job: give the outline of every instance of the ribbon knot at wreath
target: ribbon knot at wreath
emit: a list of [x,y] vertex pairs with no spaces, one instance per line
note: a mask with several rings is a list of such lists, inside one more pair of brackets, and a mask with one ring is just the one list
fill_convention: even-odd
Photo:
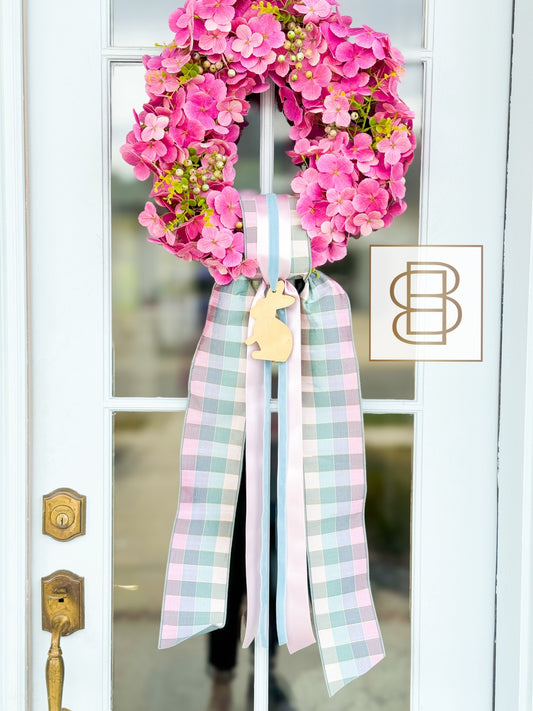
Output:
[[[278,539],[277,613],[278,639],[293,652],[315,641],[307,604],[308,572],[315,630],[330,695],[375,665],[385,655],[369,587],[367,546],[364,528],[365,472],[358,376],[348,300],[340,286],[314,268],[345,256],[349,237],[367,236],[405,210],[405,173],[415,150],[411,113],[396,92],[403,61],[386,36],[365,26],[355,29],[330,0],[277,1],[191,0],[169,17],[174,38],[157,57],[144,57],[148,97],[121,152],[140,180],[153,176],[152,198],[138,218],[154,240],[177,256],[205,264],[215,280],[204,330],[193,361],[181,454],[180,496],[167,573],[160,646],[167,647],[224,625],[233,527],[246,439],[247,487],[246,559],[248,609],[245,646],[258,637],[265,645],[268,633],[262,612],[268,604],[268,553],[265,534],[269,521],[271,359],[279,360]],[[234,186],[237,141],[249,107],[246,96],[267,89],[269,80],[274,83],[295,144],[289,153],[299,170],[291,185],[297,197],[267,195],[241,202]],[[264,339],[276,330],[279,338]]]

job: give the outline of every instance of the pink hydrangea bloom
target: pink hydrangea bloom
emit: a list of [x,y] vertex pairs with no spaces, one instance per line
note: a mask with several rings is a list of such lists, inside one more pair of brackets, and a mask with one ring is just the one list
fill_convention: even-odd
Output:
[[326,189],[334,188],[338,191],[351,186],[351,180],[350,175],[353,169],[350,161],[345,157],[333,155],[321,155],[317,162],[317,168],[319,172],[318,181],[322,188]]
[[378,181],[371,179],[364,179],[359,184],[357,188],[357,193],[352,201],[357,212],[364,212],[377,210],[381,213],[385,212],[387,205],[389,196],[386,190],[382,189]]
[[176,52],[171,55],[167,57],[162,60],[162,65],[166,72],[169,73],[177,74],[186,63],[190,60],[190,56],[188,52]]
[[176,245],[176,247],[173,251],[175,254],[186,261],[199,260],[203,258],[203,253],[198,250],[195,242],[187,242],[189,243]]
[[244,119],[243,117],[244,109],[243,102],[234,98],[227,98],[217,104],[218,114],[218,123],[223,126],[228,126],[233,122],[242,123]]
[[328,45],[322,33],[315,24],[310,30],[306,32],[306,37],[303,41],[302,47],[302,51],[306,60],[312,66],[316,66],[320,60],[320,57],[328,50]]
[[236,224],[241,217],[241,211],[238,192],[233,187],[227,186],[221,192],[216,194],[214,198],[214,207],[220,218],[221,224],[228,228],[234,228]]
[[328,246],[328,260],[334,262],[342,259],[346,256],[347,252],[347,241],[341,242],[332,241]]
[[365,25],[364,24],[361,28],[354,32],[353,36],[355,44],[364,48],[370,49],[376,58],[380,60],[384,59],[385,55],[382,39],[385,35],[376,32],[371,28]]
[[143,160],[137,151],[129,144],[122,145],[120,149],[123,160],[134,167],[134,174],[137,179],[143,181],[149,177],[152,171],[147,161]]
[[156,114],[148,113],[145,118],[145,127],[141,134],[142,141],[149,141],[153,139],[158,140],[162,139],[164,135],[164,130],[168,125],[170,119],[166,116],[157,116]]
[[374,152],[371,147],[372,143],[372,138],[370,134],[366,133],[358,133],[353,139],[351,152],[359,162],[368,162],[374,158]]
[[159,240],[165,234],[165,226],[162,220],[158,214],[153,203],[149,202],[146,202],[144,210],[138,215],[138,220],[141,225],[147,228],[151,236]]
[[233,278],[231,271],[216,259],[208,258],[202,260],[203,264],[208,267],[209,272],[217,284],[222,285],[230,283]]
[[207,52],[210,52],[216,54],[222,54],[226,51],[227,45],[227,34],[217,28],[209,32],[202,34],[199,40],[199,47]]
[[349,36],[355,32],[351,29],[352,18],[349,16],[345,16],[337,15],[335,19],[328,23],[326,30],[329,34],[330,31],[335,37],[342,38]]
[[344,131],[337,131],[337,135],[331,139],[331,135],[323,139],[318,142],[319,153],[324,154],[329,153],[343,156],[351,160],[350,154],[347,150],[350,140],[348,134]]
[[302,0],[302,3],[294,5],[294,9],[303,14],[304,14],[303,22],[307,23],[311,22],[315,23],[322,19],[328,18],[332,13],[332,8],[330,4],[327,0]]
[[237,232],[234,236],[232,244],[227,247],[225,256],[223,260],[224,266],[230,268],[238,266],[243,261],[244,245],[244,236],[242,232]]
[[279,91],[280,97],[283,103],[283,110],[286,117],[293,123],[300,123],[303,116],[303,112],[301,107],[297,101],[294,92],[287,87],[281,87]]
[[333,188],[328,189],[326,194],[328,202],[328,206],[326,212],[329,217],[339,214],[344,217],[348,217],[356,211],[352,201],[356,191],[351,187],[339,191]]
[[188,45],[192,39],[192,28],[194,24],[194,15],[192,3],[187,3],[185,8],[179,8],[172,13],[169,18],[169,26],[171,31],[175,33],[174,41],[178,47],[183,47]]
[[273,64],[276,59],[276,55],[275,52],[271,51],[264,57],[253,54],[248,58],[241,57],[241,64],[249,71],[258,75],[263,75],[268,69],[269,65]]
[[313,197],[308,195],[304,195],[298,200],[297,207],[297,211],[301,218],[302,227],[306,230],[311,231],[319,227],[320,225],[327,217],[326,212],[327,203],[323,200],[319,201]]
[[144,144],[137,144],[142,148],[141,153],[141,157],[151,163],[165,156],[167,152],[167,147],[163,141],[155,141],[150,141]]
[[339,61],[343,63],[343,74],[348,77],[353,77],[362,69],[366,69],[372,67],[376,60],[374,54],[369,50],[359,47],[348,42],[343,42],[335,49],[335,56]]
[[348,100],[344,94],[340,93],[335,93],[327,96],[324,100],[323,122],[327,124],[334,123],[338,126],[343,127],[348,127],[351,121],[349,110],[350,105]]
[[205,92],[199,91],[190,96],[184,106],[184,111],[187,117],[197,121],[206,129],[211,129],[215,127],[215,119],[218,114],[215,100]]
[[311,100],[317,99],[322,94],[322,89],[328,85],[332,78],[331,70],[323,64],[313,67],[308,63],[304,61],[301,69],[290,75],[289,81],[292,88],[297,92],[301,93],[304,99]]
[[231,268],[231,274],[234,279],[238,278],[241,274],[247,278],[252,279],[256,276],[258,269],[258,265],[256,261],[252,259],[244,259],[242,263],[235,266]]
[[291,183],[291,187],[295,193],[300,194],[305,192],[309,185],[315,184],[316,185],[318,181],[318,171],[313,168],[308,168],[308,169],[300,173],[293,179]]
[[190,143],[203,141],[206,130],[203,124],[196,120],[191,118],[187,119],[186,118],[180,122],[180,124],[169,129],[169,133],[175,142],[181,145],[189,145]]
[[403,154],[412,150],[411,143],[403,131],[394,131],[390,138],[383,138],[377,145],[377,150],[384,155],[385,162],[391,165],[397,164]]
[[391,166],[389,186],[391,191],[391,193],[395,199],[402,199],[405,195],[406,190],[405,183],[405,179],[403,175],[403,167],[400,162]]
[[324,233],[311,237],[311,248],[312,266],[317,267],[325,264],[328,260],[328,255],[329,239]]
[[197,246],[199,250],[205,253],[210,253],[216,258],[222,260],[225,256],[227,247],[233,243],[233,234],[227,229],[218,229],[214,227],[203,227],[202,236],[198,241]]
[[384,225],[381,213],[376,211],[372,211],[367,214],[363,213],[358,214],[353,217],[353,223],[360,228],[361,236],[368,236],[374,230],[381,229]]
[[286,37],[282,30],[281,24],[271,13],[265,13],[260,16],[252,17],[249,21],[249,27],[252,32],[259,34],[262,38],[262,43],[253,49],[253,54],[257,57],[265,57],[274,49],[282,46],[285,41]]
[[275,63],[275,71],[277,75],[281,77],[285,77],[288,73],[292,67],[292,64],[289,62],[288,55],[281,53],[277,55],[277,60]]
[[235,15],[234,0],[197,0],[195,7],[195,11],[201,18],[205,19],[205,26],[208,31],[219,29],[223,31],[229,31],[231,27],[231,21]]
[[176,87],[176,76],[169,74],[162,70],[154,70],[156,69],[146,72],[145,77],[145,87],[148,94],[152,96],[158,96],[163,94],[167,91],[172,90]]
[[341,243],[345,241],[345,236],[343,233],[336,229],[336,226],[334,222],[330,220],[326,220],[321,223],[320,228],[321,232],[328,237],[329,243],[330,245],[332,241],[334,242]]
[[257,48],[261,46],[263,42],[263,36],[258,32],[253,32],[247,24],[241,24],[236,28],[235,33],[236,36],[232,43],[232,50],[243,57],[247,58],[251,56]]

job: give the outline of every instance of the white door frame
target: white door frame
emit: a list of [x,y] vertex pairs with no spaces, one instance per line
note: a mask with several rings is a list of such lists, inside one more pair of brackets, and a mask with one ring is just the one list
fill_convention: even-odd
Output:
[[[530,154],[520,143],[529,130],[527,122],[533,108],[529,90],[527,43],[533,29],[533,11],[528,0],[516,0],[512,100],[509,153],[509,174],[505,254],[505,274],[499,481],[499,535],[498,610],[495,711],[530,711],[532,704],[533,617],[533,589],[531,555],[533,540],[533,479],[532,466],[533,434],[532,420],[533,328],[533,171]],[[0,3],[0,95],[9,99],[0,102],[0,152],[2,156],[0,191],[0,224],[2,228],[0,250],[0,392],[1,399],[0,444],[1,449],[0,530],[0,704],[2,708],[23,711],[27,706],[27,582],[28,462],[27,447],[28,416],[26,258],[26,210],[23,10],[25,0],[12,0]],[[490,101],[485,108],[490,115]]]
[[23,0],[10,0],[0,3],[0,301],[0,630],[0,709],[26,710],[28,681],[27,654],[28,607],[27,603],[28,551],[27,539],[28,521],[28,379],[27,355],[28,347],[26,281],[26,208],[24,78]]
[[533,707],[533,344],[533,152],[529,149],[524,151],[523,139],[530,131],[530,118],[533,113],[530,70],[530,41],[533,31],[533,7],[530,0],[518,0],[515,4],[508,168],[506,223],[504,250],[504,276],[499,458],[499,507],[495,691],[496,709],[512,709],[516,711],[531,711]]

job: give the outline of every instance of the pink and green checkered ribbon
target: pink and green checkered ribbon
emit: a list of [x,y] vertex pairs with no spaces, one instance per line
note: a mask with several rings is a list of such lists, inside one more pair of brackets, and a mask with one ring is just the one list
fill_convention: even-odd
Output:
[[[309,239],[300,226],[293,197],[261,196],[243,203],[248,256],[257,257],[268,231],[270,252],[273,225],[279,236],[277,266],[289,292],[297,301],[284,311],[296,345],[284,368],[280,367],[279,397],[280,425],[278,499],[278,561],[277,618],[280,643],[287,643],[291,652],[311,642],[301,591],[309,585],[299,546],[290,548],[303,522],[307,564],[315,630],[330,696],[379,662],[385,654],[370,590],[364,512],[366,489],[364,446],[357,361],[352,337],[350,304],[340,285],[317,271],[310,272]],[[193,361],[181,453],[181,483],[177,516],[170,548],[162,616],[160,647],[167,648],[198,634],[225,626],[231,546],[245,439],[247,443],[247,643],[261,631],[259,621],[261,605],[268,604],[262,596],[261,563],[266,552],[261,547],[261,533],[269,503],[265,484],[268,455],[265,446],[268,403],[258,403],[252,413],[246,405],[250,378],[250,349],[244,344],[250,329],[250,307],[272,280],[268,275],[271,254],[252,281],[242,277],[229,284],[213,288],[204,330]],[[302,421],[295,432],[289,406],[296,398]],[[256,454],[252,447],[263,448],[259,469],[250,475],[248,465]],[[297,276],[306,280],[300,295],[289,279]],[[299,589],[299,616],[289,599]],[[292,242],[287,277],[287,242]],[[301,502],[293,493],[301,482]],[[291,578],[295,561],[299,580]],[[284,413],[283,387],[288,394]],[[268,384],[263,393],[268,399]]]

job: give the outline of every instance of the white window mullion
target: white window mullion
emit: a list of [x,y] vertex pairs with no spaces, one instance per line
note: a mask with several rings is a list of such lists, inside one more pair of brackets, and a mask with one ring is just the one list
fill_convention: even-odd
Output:
[[272,84],[269,89],[260,95],[260,184],[261,194],[272,193],[274,166],[274,135],[273,131],[275,100],[275,89]]
[[[262,194],[271,193],[273,186],[274,158],[274,139],[273,130],[275,89],[272,85],[267,91],[261,94],[260,109],[260,189]],[[261,646],[258,635],[255,640],[254,669],[254,711],[267,711],[268,707],[269,643],[268,639],[265,647]],[[269,612],[268,608],[262,613],[266,615],[266,624],[268,629],[269,622],[268,617]]]

